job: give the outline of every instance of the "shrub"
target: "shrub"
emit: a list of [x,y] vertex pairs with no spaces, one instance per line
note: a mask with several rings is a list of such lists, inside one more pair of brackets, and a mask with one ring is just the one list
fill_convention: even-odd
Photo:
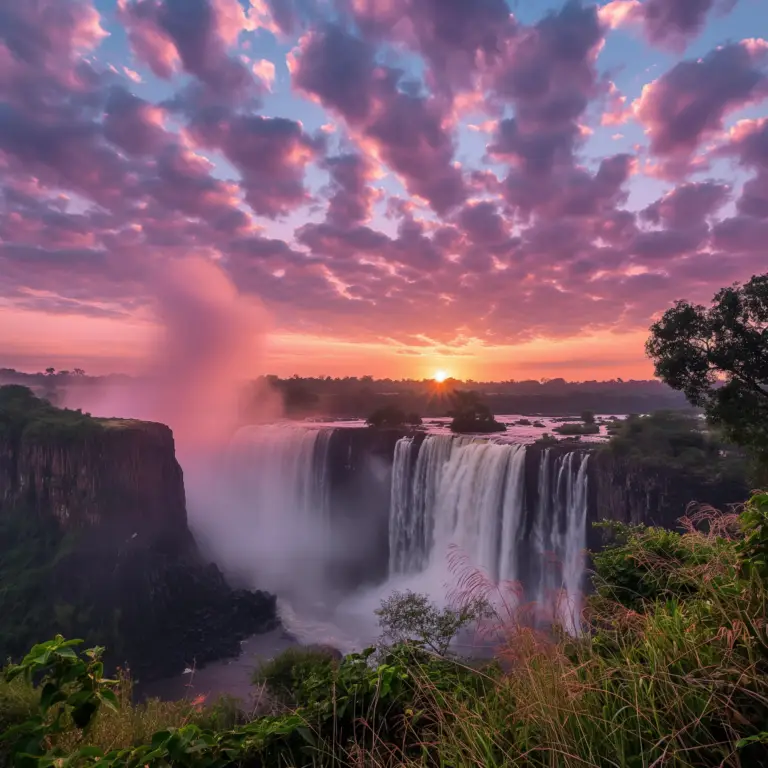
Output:
[[390,597],[382,601],[380,607],[376,611],[382,631],[382,639],[393,644],[415,643],[419,647],[441,656],[445,656],[452,641],[460,631],[488,615],[490,609],[485,600],[474,599],[454,608],[449,607],[439,608],[425,595],[410,591],[402,592],[395,591]]
[[7,681],[0,677],[0,734],[8,729],[26,721],[35,715],[39,708],[40,692],[28,682],[20,678]]
[[394,405],[386,405],[376,409],[367,419],[366,422],[369,426],[377,428],[388,428],[401,427],[406,425],[411,426],[417,426],[422,424],[422,419],[417,413],[410,413],[406,414],[403,410]]
[[746,576],[750,571],[755,573],[762,579],[768,578],[768,493],[760,493],[754,495],[745,506],[740,518],[740,522],[744,537],[737,547],[741,559],[742,569]]
[[584,435],[599,434],[600,428],[598,424],[594,423],[582,423],[574,422],[572,423],[565,423],[553,428],[553,431],[564,436]]
[[260,665],[253,675],[254,684],[265,686],[269,694],[278,701],[290,706],[298,706],[306,703],[305,683],[314,676],[327,677],[338,664],[336,654],[330,649],[319,647],[292,647],[285,650],[270,660]]

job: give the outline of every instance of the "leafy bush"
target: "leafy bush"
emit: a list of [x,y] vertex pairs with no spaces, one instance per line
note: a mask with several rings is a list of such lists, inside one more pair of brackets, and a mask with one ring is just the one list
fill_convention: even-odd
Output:
[[599,434],[600,428],[598,424],[594,423],[565,423],[553,428],[553,431],[559,434],[568,436],[579,435],[584,435]]
[[757,494],[739,518],[700,513],[684,520],[685,533],[618,525],[613,545],[595,557],[595,594],[590,597],[579,638],[541,632],[510,617],[485,614],[499,640],[494,663],[480,666],[434,654],[432,646],[445,652],[452,635],[468,616],[435,607],[425,596],[406,593],[385,600],[379,613],[385,635],[402,642],[335,660],[326,654],[299,649],[272,661],[260,677],[270,685],[288,687],[297,708],[246,722],[204,721],[203,716],[173,721],[136,744],[110,747],[94,742],[97,729],[128,704],[116,696],[120,683],[102,679],[98,651],[79,655],[61,638],[35,647],[19,666],[8,670],[11,681],[41,679],[34,715],[8,730],[6,741],[18,766],[126,768],[264,766],[463,766],[552,768],[674,766],[678,768],[768,766],[768,642],[768,590],[763,576],[766,497]]
[[706,429],[703,421],[691,415],[667,411],[660,411],[647,416],[632,415],[622,422],[614,422],[611,429],[614,434],[603,450],[634,464],[651,469],[662,469],[678,473],[682,479],[687,475],[706,479],[711,482],[729,480],[746,486],[747,462],[742,450],[720,438],[716,432]]
[[593,580],[597,596],[617,602],[630,609],[640,611],[647,604],[679,597],[688,598],[700,594],[703,589],[711,589],[713,579],[719,587],[735,578],[737,565],[736,552],[730,541],[716,537],[690,536],[659,528],[608,523],[600,525],[613,529],[616,538],[615,542],[593,556],[595,574]]
[[448,415],[453,417],[450,427],[451,431],[458,433],[493,433],[507,430],[505,425],[496,421],[490,408],[482,400],[479,394],[475,391],[454,390],[450,395],[452,406]]
[[338,666],[336,656],[332,650],[319,647],[291,647],[259,666],[253,677],[253,683],[266,686],[269,694],[279,701],[289,705],[296,706],[308,703],[304,688],[306,681],[315,676],[326,677]]
[[411,426],[416,426],[421,425],[422,419],[418,414],[412,413],[407,414],[395,405],[385,405],[375,410],[365,421],[369,426],[377,428],[388,428],[401,427],[406,425]]
[[737,548],[741,558],[743,571],[747,574],[752,571],[762,579],[768,578],[768,493],[761,493],[753,496],[747,504],[740,518],[741,526],[744,536]]
[[0,734],[11,728],[25,722],[35,716],[39,707],[40,692],[20,677],[9,681],[0,678]]
[[414,643],[419,647],[441,656],[445,656],[452,641],[460,631],[488,615],[490,610],[488,604],[482,600],[472,600],[455,608],[448,607],[438,608],[427,596],[410,591],[402,592],[395,591],[390,597],[382,601],[380,608],[376,610],[383,633],[382,638],[387,642],[397,644]]

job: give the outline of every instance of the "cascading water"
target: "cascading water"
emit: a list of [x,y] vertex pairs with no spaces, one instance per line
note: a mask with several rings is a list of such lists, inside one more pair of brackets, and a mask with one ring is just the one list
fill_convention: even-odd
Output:
[[526,526],[528,501],[525,490],[526,445],[447,436],[429,436],[424,439],[414,460],[414,438],[402,438],[396,446],[393,470],[389,536],[391,577],[425,573],[424,583],[434,583],[436,574],[447,580],[447,557],[451,546],[459,549],[471,565],[482,569],[493,582],[514,581],[523,583],[526,596],[571,632],[577,633],[586,539],[588,455],[574,452],[558,456],[548,448],[541,451],[533,523]]
[[389,571],[391,575],[417,573],[426,566],[431,552],[437,499],[442,473],[454,447],[460,443],[461,439],[446,435],[436,436],[427,436],[420,445],[414,466],[413,459],[413,437],[404,437],[396,443],[392,473],[392,493],[390,505],[390,536]]
[[411,544],[415,534],[414,527],[415,514],[411,500],[411,458],[413,447],[413,437],[407,437],[399,440],[396,445],[393,459],[389,527],[389,573],[407,573],[414,569],[411,556],[416,548]]
[[[468,559],[470,563],[483,569],[492,580],[500,581],[502,555],[506,555],[505,568],[510,568],[509,552],[515,545],[514,540],[503,540],[503,522],[507,520],[507,534],[512,534],[515,519],[519,518],[520,506],[514,507],[522,497],[517,486],[521,483],[525,449],[523,445],[507,445],[488,442],[471,442],[456,446],[442,472],[437,497],[438,513],[435,520],[434,543],[430,559],[436,568],[446,560],[451,546],[457,547]],[[508,500],[507,495],[508,485],[513,490]]]
[[584,552],[586,544],[587,494],[587,471],[589,455],[572,452],[554,458],[548,449],[542,452],[539,471],[538,498],[534,530],[534,546],[538,556],[533,566],[535,589],[531,591],[538,606],[552,607],[555,616],[565,629],[573,633],[577,631],[581,606],[581,591],[584,572]]
[[224,476],[219,479],[222,487],[217,492],[217,517],[209,522],[216,527],[205,537],[222,551],[213,554],[232,571],[251,581],[253,586],[282,594],[307,594],[323,575],[334,544],[331,526],[331,508],[328,453],[333,429],[316,429],[280,424],[249,427],[239,430],[229,446]]
[[[218,502],[221,513],[212,524],[231,534],[215,558],[249,579],[252,586],[277,593],[284,624],[305,640],[310,636],[321,642],[332,636],[336,645],[349,650],[371,641],[378,632],[374,610],[396,588],[425,592],[440,603],[457,580],[449,565],[449,554],[455,547],[472,567],[481,568],[492,582],[516,582],[524,587],[524,600],[539,603],[548,618],[557,618],[569,632],[578,632],[587,514],[587,453],[543,449],[491,439],[443,435],[410,435],[387,443],[387,433],[327,429],[287,424],[241,429],[231,445]],[[391,478],[387,479],[386,454],[392,455]]]
[[270,507],[294,518],[309,521],[328,521],[330,513],[330,490],[328,480],[328,449],[333,429],[311,429],[286,425],[245,427],[236,434],[231,447],[236,468],[240,464],[235,475],[238,481],[244,483],[254,503],[265,508]]

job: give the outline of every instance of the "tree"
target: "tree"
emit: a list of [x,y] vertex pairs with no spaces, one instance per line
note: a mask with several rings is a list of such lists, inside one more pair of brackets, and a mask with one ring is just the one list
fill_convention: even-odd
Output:
[[505,431],[506,427],[495,419],[491,410],[486,404],[482,402],[479,393],[475,391],[459,390],[454,390],[451,395],[452,408],[449,414],[453,419],[450,429],[455,432],[481,432],[486,433],[490,432]]
[[382,600],[380,608],[375,611],[378,617],[384,640],[395,643],[413,642],[422,648],[441,656],[445,656],[452,640],[463,629],[483,618],[487,618],[491,612],[489,604],[483,599],[473,599],[455,608],[446,607],[438,608],[427,595],[415,593],[411,591],[402,592],[394,591],[387,600]]
[[412,413],[407,414],[401,409],[395,405],[386,405],[378,408],[367,418],[366,423],[370,426],[377,428],[388,427],[400,427],[404,425],[419,426],[422,422],[421,418],[418,414]]
[[581,413],[581,418],[584,423],[590,425],[595,423],[595,416],[594,412],[587,410]]
[[735,284],[717,292],[709,308],[680,300],[651,326],[651,335],[646,344],[646,352],[654,361],[656,375],[673,388],[682,391],[690,403],[703,409],[710,423],[720,426],[727,438],[749,450],[756,462],[759,479],[768,478],[768,274],[754,277],[744,285]]

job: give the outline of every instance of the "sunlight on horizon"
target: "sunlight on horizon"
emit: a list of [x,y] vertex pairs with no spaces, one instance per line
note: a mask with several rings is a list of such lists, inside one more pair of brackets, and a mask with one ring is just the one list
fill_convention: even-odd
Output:
[[436,382],[441,383],[445,381],[448,377],[448,374],[443,370],[437,370],[434,375],[433,378]]

